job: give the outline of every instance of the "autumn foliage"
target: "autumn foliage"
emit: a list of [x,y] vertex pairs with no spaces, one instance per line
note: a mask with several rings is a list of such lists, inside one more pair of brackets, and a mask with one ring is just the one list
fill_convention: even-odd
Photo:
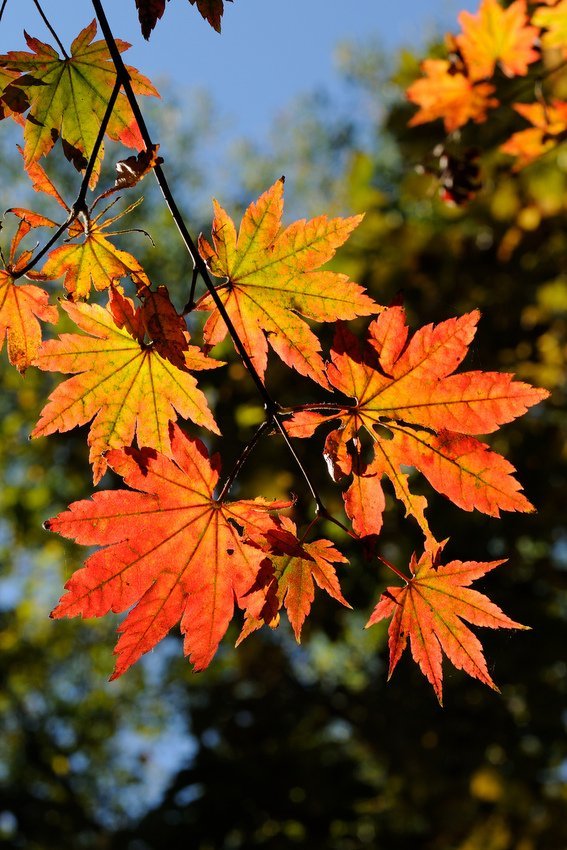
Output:
[[[405,584],[385,588],[367,626],[389,617],[390,673],[409,641],[414,659],[442,701],[442,656],[494,689],[479,642],[465,623],[494,628],[524,628],[469,585],[503,562],[440,561],[447,529],[431,529],[426,514],[429,490],[415,487],[414,470],[456,507],[498,517],[501,511],[533,512],[509,461],[478,437],[493,433],[548,396],[510,374],[462,368],[481,316],[477,310],[459,317],[441,316],[439,322],[410,330],[402,304],[380,305],[346,274],[324,267],[362,222],[362,216],[313,218],[283,225],[284,179],[279,179],[245,210],[239,226],[216,200],[210,239],[200,235],[197,247],[175,207],[158,152],[144,124],[137,96],[158,96],[151,82],[120,59],[129,45],[112,37],[100,2],[93,3],[105,38],[96,40],[96,20],[80,32],[67,52],[25,34],[29,50],[0,55],[1,116],[22,126],[22,162],[35,190],[57,202],[62,224],[22,207],[9,210],[17,225],[0,279],[0,342],[7,338],[8,360],[23,374],[29,367],[65,375],[47,400],[31,436],[37,438],[89,424],[88,439],[94,484],[110,467],[126,487],[99,491],[46,522],[46,528],[96,550],[71,577],[52,617],[93,616],[129,611],[121,626],[114,677],[119,676],[179,623],[186,653],[197,671],[209,665],[234,616],[241,616],[239,643],[264,625],[276,628],[284,608],[298,642],[317,587],[348,608],[340,580],[348,562],[335,543],[318,535],[317,520],[325,519],[357,541],[376,567],[388,566]],[[410,126],[441,120],[445,132],[452,135],[469,122],[483,123],[501,106],[495,78],[524,78],[547,50],[564,52],[565,4],[483,1],[477,13],[459,15],[461,31],[449,40],[448,57],[425,59],[422,76],[408,88],[408,99],[418,107]],[[178,311],[165,284],[155,285],[134,255],[115,246],[113,224],[137,205],[111,215],[109,197],[132,190],[153,171],[168,200],[196,270],[185,310]],[[200,438],[222,438],[212,403],[199,386],[199,372],[216,369],[218,385],[230,380],[213,350],[228,334],[265,408],[265,421],[243,450],[237,467],[221,481],[219,455],[211,455]],[[259,441],[269,435],[283,442],[316,507],[312,523],[299,530],[291,516],[294,498],[270,501],[257,494],[231,501],[227,493]],[[567,103],[539,101],[509,104],[529,125],[500,146],[519,169],[561,141],[567,129]],[[406,569],[383,560],[380,550],[387,491],[394,495],[423,537],[423,547]],[[345,514],[331,516],[294,448],[297,440],[311,440],[342,490]],[[312,388],[312,401],[284,408],[269,394],[270,347],[287,370]],[[65,200],[40,163],[60,151],[83,177],[77,198]],[[93,196],[99,180],[106,136],[136,151],[116,164],[116,183]],[[167,10],[165,0],[135,0],[143,35],[147,38]],[[223,0],[191,0],[205,20],[220,32]],[[206,312],[202,336],[191,337],[187,317]],[[31,232],[42,247],[34,253],[20,244]],[[365,333],[356,332],[345,323],[370,317]],[[460,202],[471,193],[452,184],[448,196]],[[59,307],[50,295],[56,280],[63,288]],[[49,328],[60,316],[66,323],[57,337]],[[205,292],[194,296],[199,278]]]

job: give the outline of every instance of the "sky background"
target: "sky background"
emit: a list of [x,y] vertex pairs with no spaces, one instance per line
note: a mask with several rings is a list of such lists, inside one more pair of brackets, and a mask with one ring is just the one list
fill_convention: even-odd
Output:
[[[209,89],[222,115],[230,119],[230,131],[235,136],[264,134],[278,111],[297,94],[314,88],[335,91],[341,86],[334,65],[334,49],[340,41],[374,41],[389,50],[403,45],[421,47],[437,33],[456,29],[458,10],[478,8],[477,0],[404,0],[393,3],[382,0],[238,0],[226,4],[222,35],[215,33],[186,0],[170,0],[148,43],[141,37],[134,0],[110,0],[105,5],[115,36],[131,42],[133,46],[126,56],[128,62],[156,82],[166,77],[184,84]],[[8,0],[0,28],[0,51],[26,49],[22,31],[25,25],[31,35],[52,42],[32,0]],[[90,0],[42,0],[42,7],[67,48],[78,32],[94,17]]]

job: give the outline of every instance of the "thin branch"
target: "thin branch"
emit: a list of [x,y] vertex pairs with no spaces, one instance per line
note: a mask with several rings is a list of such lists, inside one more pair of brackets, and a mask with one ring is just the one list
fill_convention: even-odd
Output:
[[83,178],[78,196],[73,208],[83,208],[85,204],[86,195],[104,137],[121,87],[121,83],[117,77],[102,120]]
[[57,43],[61,51],[63,56],[66,60],[70,59],[70,58],[56,32],[50,23],[45,14],[38,0],[33,0],[36,7],[46,26]]
[[386,559],[379,555],[378,554],[378,559],[387,567],[392,571],[401,579],[408,585],[411,579],[405,575]]
[[187,315],[189,313],[194,309],[195,305],[195,290],[197,281],[199,274],[198,268],[194,267],[193,270],[189,299],[183,310],[183,315]]
[[3,0],[2,4],[0,8],[0,20],[1,22],[8,0]]
[[[279,406],[268,392],[240,338],[212,281],[205,263],[202,259],[190,234],[166,179],[160,164],[152,169],[186,249],[192,260],[194,267],[204,282],[228,330],[236,349],[248,371],[263,401],[268,424],[274,424],[281,434],[311,493],[316,505],[317,513],[337,523],[327,511],[308,473],[301,462],[290,441],[279,413]],[[131,84],[130,78],[119,51],[103,7],[100,0],[92,0],[93,7],[120,80],[147,149],[152,149],[153,143]]]
[[86,202],[86,197],[88,186],[110,118],[112,114],[120,88],[118,77],[105,111],[102,122],[85,170],[77,198],[70,211],[67,219],[37,254],[18,273],[13,275],[14,280],[26,275],[46,254],[65,231],[81,213],[88,213]]
[[266,420],[261,424],[243,450],[240,455],[233,469],[227,478],[218,496],[217,501],[222,502],[228,494],[232,486],[256,445],[261,438],[271,427],[271,423]]
[[70,225],[77,217],[78,213],[71,211],[67,219],[57,230],[45,245],[40,250],[21,270],[16,273],[11,273],[11,277],[16,280],[25,275],[34,268],[34,267],[51,248]]

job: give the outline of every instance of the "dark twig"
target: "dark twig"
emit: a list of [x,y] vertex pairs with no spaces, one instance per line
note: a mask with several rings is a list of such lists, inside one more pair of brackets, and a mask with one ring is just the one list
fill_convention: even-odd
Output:
[[59,226],[57,230],[48,241],[40,250],[21,270],[10,275],[15,280],[25,275],[34,268],[34,267],[50,249],[75,219],[78,214],[71,211],[67,219],[63,224]]
[[[291,443],[280,415],[279,405],[272,398],[268,392],[240,338],[212,281],[207,268],[199,253],[186,225],[160,165],[153,168],[156,179],[194,267],[204,282],[228,330],[236,349],[248,371],[263,401],[268,424],[276,427],[282,436],[309,489],[316,504],[316,513],[336,522],[326,509],[308,473],[301,462]],[[136,120],[147,150],[152,149],[153,143],[132,87],[130,78],[119,51],[107,18],[100,0],[92,0],[92,4],[120,80]]]
[[89,185],[104,138],[121,86],[118,75],[105,111],[89,160],[87,164],[77,199],[72,208],[79,212],[84,211],[86,195],[89,187]]
[[36,7],[46,26],[57,43],[62,53],[63,57],[67,60],[70,58],[57,34],[47,18],[38,0],[33,0]]
[[218,496],[217,501],[222,502],[228,494],[233,484],[254,448],[261,438],[271,427],[271,423],[266,420],[261,424],[243,450],[240,455],[233,469],[227,478]]
[[46,254],[65,231],[81,213],[87,214],[86,197],[89,183],[109,121],[111,117],[120,88],[118,77],[108,103],[83,177],[77,198],[69,212],[67,220],[58,228],[56,232],[34,257],[18,273],[13,275],[13,279],[17,279],[27,274],[42,258]]
[[187,315],[189,313],[194,309],[195,305],[195,290],[199,272],[196,266],[194,266],[193,271],[189,299],[183,310],[183,315]]
[[0,20],[1,22],[8,0],[3,0],[2,4],[0,8]]

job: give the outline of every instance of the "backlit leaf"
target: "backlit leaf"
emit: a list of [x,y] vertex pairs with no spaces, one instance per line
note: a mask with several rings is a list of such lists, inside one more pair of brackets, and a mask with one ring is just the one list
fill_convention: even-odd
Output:
[[253,590],[262,592],[265,598],[259,615],[257,597],[252,595],[254,611],[247,610],[246,620],[237,644],[265,623],[274,627],[279,623],[279,610],[285,606],[296,640],[300,643],[303,624],[311,609],[315,591],[315,584],[346,607],[350,607],[342,594],[334,563],[349,563],[330,541],[321,539],[308,543],[298,540],[295,524],[288,517],[281,517],[281,527],[270,530],[265,534],[265,544],[263,548],[270,563],[264,564]]
[[[218,293],[259,375],[264,376],[267,364],[267,338],[276,352],[287,365],[327,387],[319,340],[305,323],[304,318],[327,322],[375,313],[381,308],[344,274],[319,270],[345,241],[361,220],[360,216],[332,219],[322,216],[309,221],[300,220],[281,230],[283,206],[283,180],[279,180],[246,210],[238,234],[232,220],[216,201],[213,228],[213,247],[202,236],[199,241],[199,249],[212,274],[227,281],[218,287]],[[205,342],[212,347],[224,338],[228,330],[208,293],[197,304],[199,310],[213,310],[204,327]]]
[[93,219],[83,217],[72,224],[70,230],[70,239],[80,238],[81,242],[69,242],[51,251],[42,271],[53,279],[64,275],[64,285],[72,300],[89,298],[92,286],[99,291],[105,290],[125,277],[130,277],[137,286],[149,286],[149,280],[141,265],[133,255],[116,247],[108,238],[116,234],[106,231],[113,223],[133,209],[135,204],[113,217],[102,221],[102,213]]
[[214,432],[219,433],[204,394],[199,390],[190,369],[210,368],[222,364],[205,358],[198,349],[188,344],[189,336],[187,332],[183,350],[177,353],[187,365],[176,365],[160,353],[161,339],[146,341],[145,307],[135,310],[132,301],[113,288],[108,308],[80,303],[63,302],[61,307],[86,334],[66,334],[44,343],[34,363],[42,370],[75,374],[54,389],[31,436],[36,437],[69,430],[93,419],[88,440],[95,484],[105,472],[107,463],[105,453],[111,448],[130,446],[136,434],[138,445],[153,448],[171,457],[169,423],[180,415]]
[[540,156],[552,149],[567,136],[567,102],[554,100],[550,104],[534,103],[520,103],[514,104],[514,109],[534,126],[515,133],[500,147],[501,151],[517,158],[512,169],[517,171],[528,165]]
[[[106,44],[103,40],[93,41],[96,31],[96,21],[81,31],[70,47],[70,58],[61,58],[54,48],[26,34],[26,40],[31,52],[13,51],[0,57],[0,67],[23,74],[11,84],[20,88],[31,104],[24,131],[24,151],[26,167],[49,153],[58,137],[62,140],[65,155],[80,170],[84,170],[91,153],[109,100],[116,81],[116,72]],[[120,92],[106,133],[109,137],[131,147],[142,149],[144,145],[126,96]],[[133,68],[128,67],[132,87],[137,94],[159,96],[150,81]],[[101,159],[100,155],[91,182],[91,188],[96,185]],[[118,48],[122,53],[130,46],[125,42],[117,41]]]
[[[257,537],[278,526],[270,512],[290,506],[288,501],[270,502],[262,499],[220,503],[212,497],[220,475],[218,455],[209,460],[205,446],[198,440],[190,440],[178,427],[172,427],[170,458],[149,449],[111,450],[107,460],[112,469],[123,477],[130,489],[96,492],[91,499],[72,504],[68,510],[46,523],[46,527],[84,545],[106,547],[95,552],[67,583],[67,591],[51,615],[56,618],[78,616],[101,616],[133,607],[119,629],[121,634],[116,647],[117,660],[112,679],[122,674],[144,653],[153,648],[178,622],[184,635],[184,650],[197,671],[209,665],[233,615],[235,604],[252,609],[251,591],[265,557],[263,550],[248,544],[239,528]],[[257,593],[258,613],[264,598]]]
[[[330,383],[343,394],[357,400],[351,404],[339,404],[334,412],[297,412],[287,427],[290,436],[308,437],[319,424],[339,418],[345,435],[341,445],[340,430],[326,446],[327,461],[343,475],[349,472],[344,455],[351,451],[354,480],[345,497],[345,507],[359,535],[380,533],[382,509],[384,502],[379,478],[388,476],[408,513],[418,521],[427,537],[430,533],[424,516],[425,498],[412,496],[403,466],[413,466],[424,474],[432,486],[465,510],[476,509],[498,517],[500,510],[533,511],[512,474],[513,466],[471,435],[490,433],[519,416],[549,393],[513,380],[513,375],[478,371],[451,374],[463,360],[476,331],[479,311],[418,330],[408,342],[403,308],[391,306],[370,325],[367,348],[362,351],[355,337],[345,327],[338,328],[327,372]],[[373,460],[364,463],[364,448],[355,437],[360,431],[372,438]],[[373,498],[372,507],[361,513],[366,498]]]
[[433,687],[442,705],[442,658],[444,653],[455,666],[494,689],[498,690],[489,674],[480,642],[464,622],[483,627],[526,629],[527,627],[513,621],[483,594],[469,588],[470,584],[504,562],[496,561],[486,563],[453,561],[444,565],[439,565],[439,558],[443,545],[436,544],[428,548],[418,561],[413,555],[410,565],[411,578],[406,579],[405,587],[391,586],[383,593],[367,624],[367,628],[385,618],[393,617],[389,627],[390,678],[409,640],[413,658]]
[[535,11],[532,17],[532,22],[543,30],[541,38],[542,45],[548,49],[559,48],[565,56],[567,52],[567,0],[559,0],[556,5],[545,7],[540,6]]
[[[16,253],[20,242],[32,227],[46,226],[50,227],[55,224],[50,220],[29,211],[13,208],[11,211],[20,218],[19,226],[12,241],[9,260],[5,270],[0,270],[0,351],[7,338],[8,359],[20,372],[24,372],[31,364],[39,349],[41,342],[41,321],[56,323],[58,316],[57,307],[48,304],[49,294],[38,286],[19,282],[14,276],[25,268],[32,256],[31,251],[25,251],[16,259]],[[44,281],[45,276],[30,271],[27,276]]]
[[529,65],[540,58],[539,52],[534,46],[539,34],[537,27],[529,26],[525,0],[516,0],[506,8],[502,7],[497,0],[482,0],[479,10],[475,15],[463,10],[458,17],[463,32],[456,37],[457,44],[465,60],[470,78],[475,81],[493,76],[496,63],[499,63],[504,74],[510,77],[526,75]]
[[485,121],[488,109],[498,107],[499,101],[491,96],[495,91],[494,87],[487,83],[474,83],[465,74],[454,70],[448,60],[434,59],[427,59],[421,64],[425,75],[412,84],[406,92],[408,99],[420,107],[419,111],[410,119],[409,126],[415,126],[439,119],[443,120],[447,133],[452,132],[472,119],[476,124]]

